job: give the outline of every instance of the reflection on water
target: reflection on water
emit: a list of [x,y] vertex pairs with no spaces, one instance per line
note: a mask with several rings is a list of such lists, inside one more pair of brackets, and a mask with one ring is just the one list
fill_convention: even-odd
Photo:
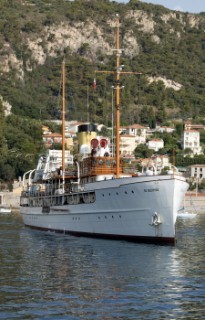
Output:
[[0,315],[0,319],[150,319],[205,319],[205,279],[204,244],[205,216],[201,215],[191,219],[178,219],[177,226],[178,244],[174,247],[138,244],[121,241],[98,240],[60,235],[53,233],[34,231],[24,227],[20,218],[16,216],[0,216]]

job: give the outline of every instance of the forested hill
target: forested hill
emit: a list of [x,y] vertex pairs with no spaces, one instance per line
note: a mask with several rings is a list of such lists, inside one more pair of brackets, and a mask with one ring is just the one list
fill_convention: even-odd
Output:
[[[39,139],[39,120],[61,118],[59,93],[61,88],[61,64],[64,56],[66,61],[66,83],[67,119],[87,121],[89,111],[91,121],[102,122],[106,125],[110,125],[113,75],[96,74],[94,70],[113,70],[115,63],[113,51],[115,44],[115,22],[116,12],[120,17],[120,47],[124,49],[121,58],[121,62],[124,66],[124,71],[138,71],[144,73],[140,77],[136,75],[122,75],[121,80],[123,85],[121,106],[122,116],[122,124],[141,123],[147,124],[151,119],[161,123],[166,119],[178,118],[182,119],[204,117],[205,111],[205,13],[197,15],[172,11],[160,6],[148,4],[137,0],[132,0],[127,4],[106,0],[0,0],[0,104],[2,110],[11,108],[12,115],[5,118],[0,112],[1,131],[0,146],[2,150],[2,155],[14,148],[20,149],[21,154],[30,154],[32,149],[34,154],[39,151],[38,145],[35,141]],[[97,90],[92,90],[91,83],[95,77],[97,82]]]

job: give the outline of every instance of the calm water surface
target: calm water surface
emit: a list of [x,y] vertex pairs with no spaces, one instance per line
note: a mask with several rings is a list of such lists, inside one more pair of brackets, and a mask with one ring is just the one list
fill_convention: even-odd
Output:
[[0,216],[0,319],[107,319],[158,319],[205,319],[205,214],[192,218],[178,218],[177,226],[178,244],[174,247],[139,244],[121,241],[97,240],[85,238],[80,238],[33,230],[24,227],[19,216]]

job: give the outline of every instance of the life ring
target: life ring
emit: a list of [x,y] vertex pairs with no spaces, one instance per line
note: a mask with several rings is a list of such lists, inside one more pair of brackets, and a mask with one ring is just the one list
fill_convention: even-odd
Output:
[[90,193],[90,201],[91,203],[95,202],[96,197],[95,199],[95,193]]
[[70,205],[74,203],[73,199],[73,195],[69,195],[68,197],[67,195],[67,203]]
[[78,194],[74,194],[76,195],[73,195],[73,204],[79,204],[79,202],[80,198]]
[[90,194],[88,193],[84,193],[83,196],[83,202],[87,204],[88,203],[90,203]]

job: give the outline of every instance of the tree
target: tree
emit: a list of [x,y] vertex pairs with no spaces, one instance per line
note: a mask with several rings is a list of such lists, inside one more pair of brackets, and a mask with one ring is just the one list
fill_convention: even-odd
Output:
[[135,148],[134,153],[136,158],[147,158],[151,157],[154,153],[154,150],[152,149],[148,149],[148,147],[146,145],[142,144],[139,145]]
[[193,152],[191,148],[185,148],[184,151],[184,155],[191,155]]
[[175,127],[176,128],[176,132],[180,137],[182,135],[183,131],[183,123],[177,123]]
[[104,137],[109,137],[110,136],[110,132],[107,128],[106,126],[102,126],[101,131],[98,133]]

